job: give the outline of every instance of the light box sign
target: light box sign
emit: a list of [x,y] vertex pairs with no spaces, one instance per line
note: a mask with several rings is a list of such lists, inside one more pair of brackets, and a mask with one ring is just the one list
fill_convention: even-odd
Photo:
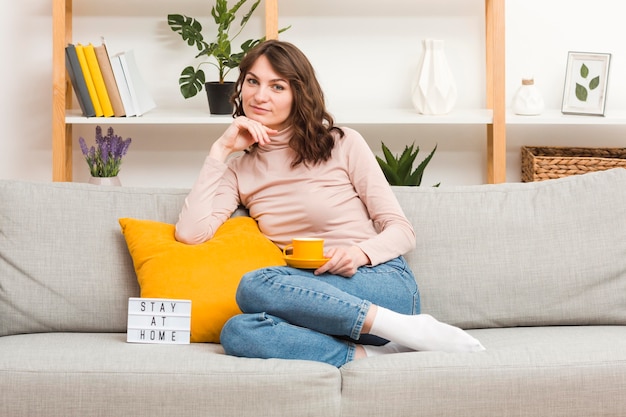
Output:
[[136,298],[130,297],[128,308],[127,342],[138,343],[183,344],[190,344],[191,305],[191,300],[148,298]]

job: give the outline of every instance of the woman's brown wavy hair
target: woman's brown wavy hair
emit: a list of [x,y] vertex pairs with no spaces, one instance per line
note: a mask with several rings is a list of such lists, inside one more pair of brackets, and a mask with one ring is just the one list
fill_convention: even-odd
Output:
[[236,84],[233,100],[235,107],[234,116],[245,116],[241,99],[241,89],[246,76],[252,66],[260,56],[265,56],[275,72],[288,81],[293,92],[293,103],[288,122],[292,127],[294,133],[289,145],[297,154],[291,166],[296,166],[302,163],[314,165],[329,159],[335,143],[332,132],[336,131],[340,137],[344,137],[344,132],[334,125],[334,119],[326,110],[323,92],[316,77],[313,67],[308,59],[297,47],[290,43],[276,40],[266,40],[248,52],[241,62],[239,68],[240,74]]

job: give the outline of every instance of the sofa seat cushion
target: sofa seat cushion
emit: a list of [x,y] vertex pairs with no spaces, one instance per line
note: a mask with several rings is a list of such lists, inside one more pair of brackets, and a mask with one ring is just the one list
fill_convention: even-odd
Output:
[[164,345],[138,345],[125,342],[126,334],[94,333],[49,333],[0,337],[0,416],[93,416],[98,415],[140,417],[151,417],[159,415],[243,417],[274,416],[339,416],[341,385],[340,373],[337,368],[326,364],[308,361],[265,360],[236,358],[224,355],[221,346],[216,344]]
[[520,326],[626,324],[626,168],[606,171],[535,183],[510,183],[490,185],[444,187],[396,187],[396,194],[407,216],[413,223],[417,238],[417,248],[406,256],[420,288],[422,310],[445,322],[465,328]]
[[415,352],[387,355],[351,362],[341,368],[343,383],[342,396],[344,417],[415,416],[452,416],[475,417],[532,416],[586,417],[591,416],[622,416],[626,407],[626,333],[625,326],[565,326],[557,327],[506,328],[473,330],[468,331],[485,345],[486,351],[478,353],[459,354],[431,352]]

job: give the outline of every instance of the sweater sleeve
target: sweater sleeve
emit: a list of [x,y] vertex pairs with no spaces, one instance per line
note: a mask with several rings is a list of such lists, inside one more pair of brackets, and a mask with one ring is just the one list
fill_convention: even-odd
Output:
[[212,238],[216,230],[226,221],[239,205],[235,174],[227,165],[207,156],[198,177],[184,201],[175,230],[175,236],[178,241],[189,244],[199,244]]
[[357,246],[363,250],[369,258],[372,265],[377,265],[404,254],[415,248],[415,233],[412,225],[405,215],[392,189],[388,183],[371,150],[361,135],[355,131],[345,128],[350,149],[347,162],[349,174],[356,191],[365,205],[378,233],[376,236],[358,243]]

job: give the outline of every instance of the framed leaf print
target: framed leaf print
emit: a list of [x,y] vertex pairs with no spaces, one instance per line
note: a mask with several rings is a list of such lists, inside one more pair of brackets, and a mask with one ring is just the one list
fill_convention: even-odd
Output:
[[605,53],[591,53],[569,52],[568,57],[564,90],[562,106],[562,114],[578,114],[604,116],[611,54]]

